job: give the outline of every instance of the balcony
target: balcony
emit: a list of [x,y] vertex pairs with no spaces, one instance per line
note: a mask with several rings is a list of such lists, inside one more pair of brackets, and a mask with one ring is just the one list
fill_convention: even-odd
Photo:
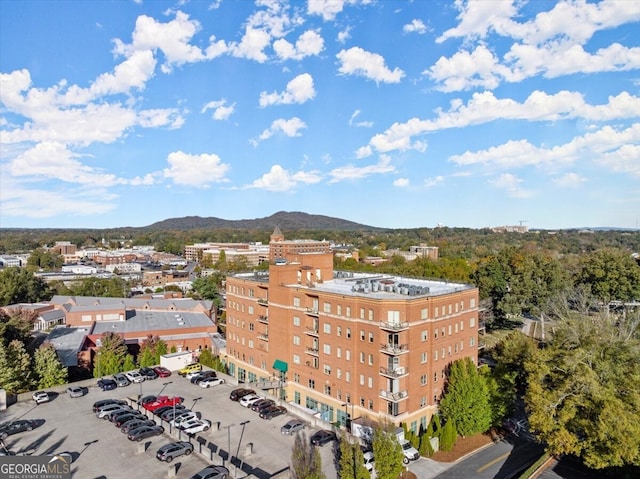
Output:
[[384,390],[380,390],[380,397],[386,400],[393,402],[399,402],[408,398],[408,393],[406,390],[395,392]]
[[406,367],[402,367],[390,368],[380,367],[380,374],[387,377],[394,378],[398,378],[404,376],[408,374],[408,371]]
[[257,319],[258,319],[259,322],[264,323],[268,323],[268,316],[264,315],[259,315]]
[[306,308],[305,313],[311,316],[317,317],[319,316],[319,312],[318,309],[312,308]]
[[258,333],[260,334],[257,334],[258,339],[265,341],[268,341],[268,334]]
[[403,354],[408,352],[408,344],[398,344],[392,343],[394,344],[382,344],[380,350],[384,353],[395,355]]
[[310,327],[308,325],[305,329],[304,333],[315,337],[319,337],[319,329],[315,327]]
[[315,356],[319,356],[319,349],[317,348],[307,347],[305,351],[308,354]]
[[268,300],[265,298],[258,298],[257,300],[258,304],[260,304],[266,306],[268,305]]
[[381,322],[380,324],[380,328],[384,330],[392,331],[396,332],[408,329],[409,327],[409,323],[407,322],[402,323],[388,322]]

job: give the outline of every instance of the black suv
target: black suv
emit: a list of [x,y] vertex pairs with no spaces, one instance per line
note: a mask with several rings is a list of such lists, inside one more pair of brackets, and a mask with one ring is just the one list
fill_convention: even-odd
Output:
[[238,401],[243,397],[249,394],[255,394],[255,391],[251,389],[241,388],[237,388],[232,391],[229,396],[232,401]]
[[147,380],[153,380],[158,378],[158,376],[156,372],[151,368],[147,367],[144,367],[139,369],[139,373]]
[[190,381],[193,384],[198,384],[204,379],[217,377],[216,372],[212,370],[205,370],[207,371],[202,371],[196,375],[191,378]]

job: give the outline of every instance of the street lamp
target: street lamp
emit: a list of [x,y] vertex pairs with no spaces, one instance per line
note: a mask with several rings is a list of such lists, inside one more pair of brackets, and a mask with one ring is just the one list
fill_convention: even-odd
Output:
[[198,398],[194,398],[192,408],[190,409],[194,410],[196,402],[204,398],[200,397],[196,397]]
[[159,392],[158,395],[159,397],[167,386],[173,383],[173,381],[169,381],[162,384],[162,386],[163,386]]
[[[228,444],[227,455],[227,459],[231,464],[230,439],[230,428],[236,424],[231,424],[227,426],[226,427],[228,434]],[[223,465],[225,465],[224,462],[224,458],[223,461]]]
[[[239,441],[237,450],[236,455],[237,459],[239,456],[239,452],[242,439],[245,427],[245,425],[249,423],[251,421],[247,420],[240,423],[240,426],[242,426],[242,429]],[[236,468],[236,474],[234,475],[237,475],[237,465]],[[241,462],[241,467],[242,465],[242,460]]]

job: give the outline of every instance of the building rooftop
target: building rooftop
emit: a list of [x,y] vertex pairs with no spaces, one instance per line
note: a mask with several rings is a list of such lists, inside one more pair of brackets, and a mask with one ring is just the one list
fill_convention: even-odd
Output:
[[63,326],[57,326],[49,334],[47,339],[54,347],[62,364],[67,367],[78,366],[78,353],[82,348],[85,338],[89,333],[88,328],[71,328]]
[[214,322],[204,313],[190,312],[165,312],[142,310],[136,310],[134,315],[130,317],[125,321],[96,321],[92,334],[101,334],[108,331],[119,333],[146,333],[151,334],[155,331],[186,328],[209,327],[214,326]]

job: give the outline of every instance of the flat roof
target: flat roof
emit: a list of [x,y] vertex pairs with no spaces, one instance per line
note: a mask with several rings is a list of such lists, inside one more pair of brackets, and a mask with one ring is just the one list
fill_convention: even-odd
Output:
[[143,310],[135,310],[133,315],[126,320],[118,321],[96,321],[92,334],[101,334],[108,331],[119,333],[127,333],[150,332],[161,330],[203,327],[210,327],[216,324],[206,314],[199,312],[180,312],[170,311],[166,312]]
[[47,337],[47,339],[54,347],[62,364],[67,367],[78,365],[78,353],[81,349],[84,343],[85,337],[90,333],[89,328],[84,327],[76,328],[72,327],[58,326],[51,331]]

